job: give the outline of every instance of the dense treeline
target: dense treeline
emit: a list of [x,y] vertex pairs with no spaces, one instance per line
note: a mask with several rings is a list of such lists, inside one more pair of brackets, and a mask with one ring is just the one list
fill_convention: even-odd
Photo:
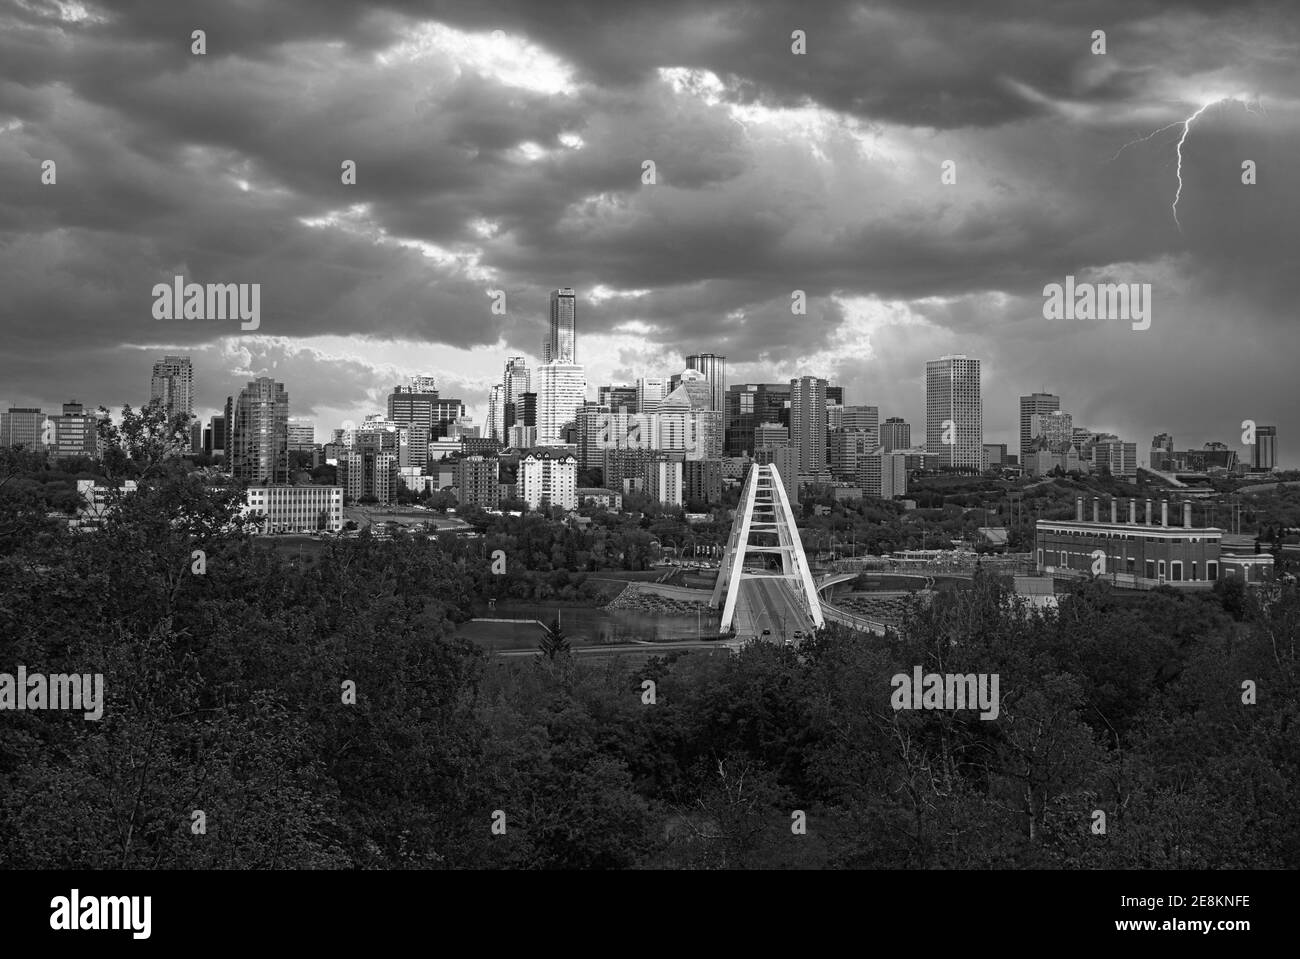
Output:
[[[104,673],[107,705],[98,723],[69,712],[0,712],[0,861],[11,867],[501,868],[742,867],[1295,867],[1300,861],[1299,747],[1296,673],[1300,599],[1294,587],[1274,594],[1181,596],[1162,590],[1131,601],[1093,583],[1044,616],[1019,608],[1002,582],[982,577],[971,591],[943,593],[887,640],[828,632],[796,652],[772,646],[633,664],[568,656],[494,661],[453,635],[491,561],[428,542],[336,542],[310,561],[252,546],[235,524],[236,494],[206,489],[195,479],[164,473],[147,481],[96,534],[69,534],[19,497],[0,506],[0,671]],[[890,678],[920,665],[926,672],[999,674],[1000,716],[985,722],[973,711],[894,711]],[[1244,681],[1256,684],[1258,703],[1242,704]],[[491,833],[495,811],[505,813],[505,835]],[[1106,812],[1106,833],[1093,833],[1095,810]],[[346,682],[355,683],[356,704],[344,703]],[[808,833],[791,831],[801,810]],[[555,561],[571,562],[561,539]],[[200,809],[207,832],[192,831]]]

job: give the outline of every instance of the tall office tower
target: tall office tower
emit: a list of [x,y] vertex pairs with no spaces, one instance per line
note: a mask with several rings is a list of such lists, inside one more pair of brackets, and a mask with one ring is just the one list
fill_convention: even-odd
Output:
[[828,384],[826,388],[826,397],[828,405],[832,403],[842,406],[844,402],[842,386],[832,385]]
[[224,457],[226,453],[226,441],[228,433],[226,419],[223,415],[213,415],[210,420],[211,450],[206,450],[214,456]]
[[259,377],[241,390],[235,402],[232,431],[231,464],[235,479],[251,484],[284,483],[289,482],[288,461],[288,438],[289,398],[283,384],[268,377]]
[[151,384],[151,400],[158,400],[163,407],[174,413],[179,412],[193,415],[194,385],[191,357],[185,355],[167,355],[153,365]]
[[536,406],[537,444],[544,446],[554,446],[563,445],[565,427],[576,422],[578,410],[582,408],[586,398],[586,379],[585,366],[570,362],[550,361],[538,368]]
[[234,410],[235,403],[234,396],[228,396],[226,401],[224,413],[224,422],[225,436],[223,446],[226,453],[226,463],[229,465],[233,448]]
[[529,392],[531,388],[530,372],[524,357],[516,356],[507,359],[503,380],[503,394],[502,398],[503,426],[506,431],[516,422],[512,417],[517,409],[523,394]]
[[1172,434],[1162,432],[1154,436],[1151,443],[1149,466],[1152,470],[1162,471],[1172,469],[1174,439]]
[[[926,451],[938,455],[940,467],[951,467],[981,470],[983,460],[983,431],[980,371],[980,361],[957,353],[926,363]],[[951,442],[945,442],[945,424],[951,420]]]
[[1252,450],[1251,469],[1262,471],[1271,471],[1277,467],[1277,453],[1276,449],[1277,435],[1277,426],[1257,426],[1255,437],[1255,443]]
[[549,326],[543,346],[543,362],[558,362],[571,365],[576,364],[576,295],[572,288],[560,288],[551,292]]
[[316,424],[309,420],[289,419],[289,453],[309,453],[316,448]]
[[624,386],[606,385],[598,388],[598,403],[602,405],[608,405],[613,413],[621,411],[629,413],[637,413],[637,386]]
[[806,376],[790,381],[790,427],[791,447],[797,451],[800,475],[805,475],[826,472],[826,392],[828,384],[825,379]]
[[830,431],[842,428],[844,411],[845,407],[828,400],[826,410],[827,430]]
[[1035,392],[1031,394],[1019,396],[1019,414],[1020,440],[1019,453],[1022,458],[1026,452],[1030,450],[1033,442],[1032,419],[1034,415],[1056,412],[1060,410],[1060,396],[1052,394]]
[[1100,440],[1093,445],[1091,464],[1094,472],[1101,473],[1105,468],[1112,476],[1130,478],[1136,477],[1137,463],[1137,442],[1125,442],[1109,434],[1105,439]]
[[[1030,417],[1030,425],[1029,430],[1030,442],[1026,449],[1032,453],[1035,448],[1035,441],[1042,439],[1046,440],[1048,449],[1055,452],[1060,452],[1071,443],[1082,442],[1083,438],[1076,438],[1077,431],[1073,426],[1071,413],[1059,410],[1054,412],[1034,414]],[[1089,433],[1084,430],[1084,437]]]
[[190,438],[189,447],[189,453],[196,455],[203,452],[203,428],[200,422],[192,422],[189,427],[189,434]]
[[0,447],[21,446],[33,450],[43,449],[44,428],[45,414],[38,408],[21,408],[11,407],[8,411],[0,415]]
[[396,386],[387,399],[387,419],[398,426],[404,426],[423,431],[432,439],[439,438],[446,435],[450,424],[467,416],[462,400],[441,397],[437,391],[428,388],[433,382],[431,377],[414,378],[410,387]]
[[55,445],[50,451],[56,458],[75,457],[83,456],[97,459],[99,454],[98,433],[99,416],[93,412],[86,412],[82,404],[74,401],[63,404],[61,415],[53,419]]
[[586,401],[578,411],[576,423],[578,432],[577,445],[578,469],[586,470],[603,465],[603,451],[619,443],[620,424],[626,424],[626,413],[614,417],[608,404]]
[[661,401],[657,420],[652,424],[653,446],[659,450],[684,453],[687,459],[721,458],[724,436],[721,413],[712,409],[713,394],[711,386],[704,374],[696,370],[688,369],[679,374],[679,386]]
[[755,437],[755,428],[761,424],[777,424],[789,427],[791,390],[789,384],[737,384],[728,388],[725,401],[725,452],[727,456],[745,456],[753,452],[759,445]]
[[686,367],[703,373],[711,387],[712,392],[710,409],[719,413],[725,413],[725,399],[727,391],[726,374],[726,355],[703,353],[686,356]]
[[842,428],[848,430],[867,430],[879,436],[879,410],[877,406],[860,405],[842,406]]
[[659,405],[668,392],[667,383],[662,377],[642,377],[637,380],[636,394],[637,412],[641,414],[658,413]]
[[886,452],[911,448],[911,439],[910,424],[906,423],[901,417],[890,417],[879,428],[879,440]]
[[489,394],[487,416],[488,438],[500,441],[504,439],[505,431],[504,384],[497,384],[492,386]]

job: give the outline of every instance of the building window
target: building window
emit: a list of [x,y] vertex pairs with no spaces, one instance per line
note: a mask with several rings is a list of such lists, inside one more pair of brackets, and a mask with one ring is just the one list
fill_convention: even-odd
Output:
[[1145,578],[1151,579],[1155,579],[1155,562],[1152,560],[1146,560],[1145,565]]
[[1190,565],[1190,581],[1196,581],[1198,572],[1197,567],[1198,565],[1196,561],[1192,561]]
[[1166,575],[1166,561],[1160,560],[1158,563],[1158,573],[1161,580],[1165,579]]
[[1218,577],[1218,563],[1213,561],[1207,561],[1207,579],[1214,581],[1217,581]]
[[1172,581],[1178,582],[1182,581],[1183,575],[1183,565],[1182,561],[1171,561],[1171,577]]

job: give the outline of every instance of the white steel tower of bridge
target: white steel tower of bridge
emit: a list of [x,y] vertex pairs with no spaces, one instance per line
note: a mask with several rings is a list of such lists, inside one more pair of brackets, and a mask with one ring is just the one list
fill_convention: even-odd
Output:
[[[710,603],[712,607],[722,609],[720,632],[727,633],[737,617],[737,605],[746,603],[747,585],[757,585],[756,581],[774,581],[784,601],[814,627],[821,627],[824,622],[815,583],[801,542],[786,492],[776,467],[771,464],[753,464],[748,472]],[[768,568],[767,556],[778,556],[781,569]],[[750,616],[747,621],[752,623],[758,617]],[[751,556],[757,561],[746,564]]]

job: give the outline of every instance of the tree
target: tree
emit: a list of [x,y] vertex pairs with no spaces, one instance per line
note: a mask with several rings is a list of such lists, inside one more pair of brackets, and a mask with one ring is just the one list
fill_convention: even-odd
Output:
[[543,638],[539,644],[539,648],[546,657],[553,661],[559,656],[568,655],[570,651],[570,644],[557,617],[544,630]]

